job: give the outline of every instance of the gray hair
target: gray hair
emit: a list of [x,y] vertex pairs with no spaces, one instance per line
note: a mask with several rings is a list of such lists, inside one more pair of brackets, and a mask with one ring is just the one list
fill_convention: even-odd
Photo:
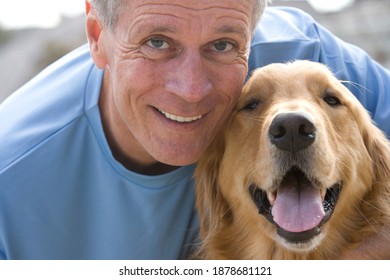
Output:
[[[88,0],[94,8],[97,16],[104,26],[112,29],[116,24],[118,19],[121,12],[124,8],[126,3],[125,2],[130,0]],[[272,2],[269,0],[255,0],[255,5],[253,13],[252,27],[253,31],[258,21],[259,21],[262,14],[267,5],[268,2]]]

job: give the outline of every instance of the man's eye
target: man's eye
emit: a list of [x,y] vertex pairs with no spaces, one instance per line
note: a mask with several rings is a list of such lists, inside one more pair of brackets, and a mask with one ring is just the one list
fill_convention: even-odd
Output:
[[165,40],[156,38],[155,39],[151,39],[146,42],[147,45],[153,48],[158,49],[168,49],[169,47],[169,45]]
[[213,44],[213,50],[219,52],[227,52],[233,49],[234,47],[235,46],[231,43],[226,41],[219,41]]

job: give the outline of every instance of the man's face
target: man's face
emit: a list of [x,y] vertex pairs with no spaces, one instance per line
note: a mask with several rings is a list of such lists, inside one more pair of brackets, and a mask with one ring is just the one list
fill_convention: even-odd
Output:
[[104,41],[107,62],[106,69],[104,94],[110,94],[113,102],[111,108],[118,117],[116,121],[123,128],[116,140],[137,162],[157,161],[176,166],[194,163],[206,149],[231,112],[241,91],[247,72],[247,63],[251,33],[251,21],[253,1],[221,0],[217,1],[199,0],[127,0],[127,7],[121,12],[118,23],[112,31],[106,30]]

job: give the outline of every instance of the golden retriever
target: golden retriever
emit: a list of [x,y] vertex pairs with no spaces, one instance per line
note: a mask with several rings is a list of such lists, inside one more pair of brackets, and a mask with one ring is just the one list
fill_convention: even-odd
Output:
[[337,259],[344,250],[351,248],[366,238],[380,230],[383,225],[390,223],[390,152],[388,139],[372,122],[369,115],[351,92],[338,81],[328,68],[321,64],[307,61],[298,61],[290,63],[270,65],[256,70],[246,84],[231,118],[199,163],[195,174],[197,207],[199,212],[201,241],[199,257],[206,259]]

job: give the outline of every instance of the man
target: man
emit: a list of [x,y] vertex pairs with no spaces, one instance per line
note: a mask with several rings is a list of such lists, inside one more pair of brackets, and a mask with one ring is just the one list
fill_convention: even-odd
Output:
[[[362,85],[354,91],[382,128],[389,134],[388,90],[385,85],[390,82],[390,74],[370,59],[361,51],[340,41],[315,24],[307,15],[292,9],[271,9],[264,14],[262,23],[253,33],[266,1],[141,0],[93,0],[86,4],[87,10],[86,27],[89,49],[84,46],[66,56],[48,68],[4,102],[0,110],[0,138],[0,258],[9,259],[169,259],[186,258],[197,241],[197,221],[194,200],[192,176],[194,165],[225,121],[235,104],[248,72],[267,63],[302,58],[325,62],[345,79]],[[346,258],[386,258],[389,245],[383,234],[354,251]]]

